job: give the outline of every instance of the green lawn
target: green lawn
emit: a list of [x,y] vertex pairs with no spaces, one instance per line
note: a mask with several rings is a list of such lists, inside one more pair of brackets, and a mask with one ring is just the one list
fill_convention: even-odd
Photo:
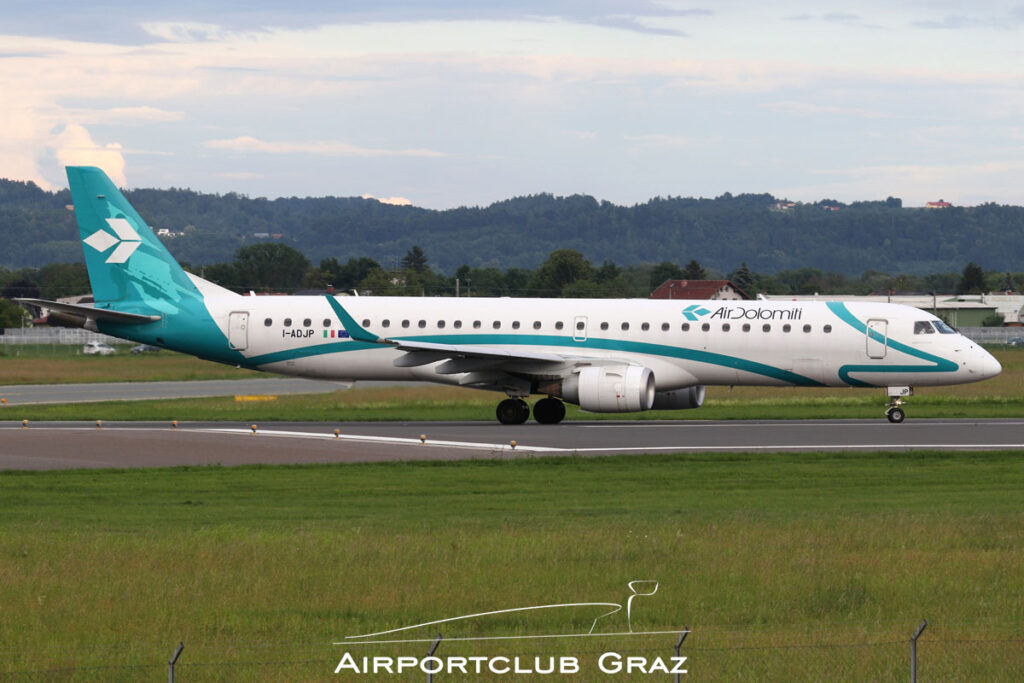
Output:
[[[1024,460],[1018,452],[987,453],[694,455],[289,467],[187,468],[156,470],[3,473],[0,477],[0,652],[0,674],[23,671],[27,680],[152,680],[165,675],[167,659],[180,639],[187,645],[178,668],[180,680],[321,680],[329,678],[342,650],[330,644],[341,637],[486,610],[564,602],[625,600],[631,579],[657,579],[659,592],[634,603],[633,630],[694,629],[685,646],[691,676],[704,680],[906,680],[908,638],[923,617],[930,621],[920,646],[922,680],[1021,680],[1024,676]],[[443,643],[438,654],[574,654],[593,675],[592,660],[606,649],[650,656],[671,654],[674,636],[612,640]],[[445,637],[580,632],[594,616],[556,610],[445,626]],[[425,654],[427,644],[354,648],[353,654]],[[629,629],[621,613],[601,624],[604,632]]]

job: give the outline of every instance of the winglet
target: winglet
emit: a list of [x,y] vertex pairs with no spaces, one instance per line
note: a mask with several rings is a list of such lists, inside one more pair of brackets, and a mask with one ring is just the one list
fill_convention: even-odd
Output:
[[331,307],[352,339],[360,341],[375,343],[386,343],[385,340],[371,333],[358,324],[346,310],[341,305],[333,295],[327,295],[326,297]]

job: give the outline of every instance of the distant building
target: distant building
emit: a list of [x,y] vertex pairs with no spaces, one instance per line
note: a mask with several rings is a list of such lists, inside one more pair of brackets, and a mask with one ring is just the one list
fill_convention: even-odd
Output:
[[669,279],[656,288],[649,297],[653,299],[689,299],[712,300],[742,300],[750,298],[745,292],[729,280],[685,280]]
[[951,208],[952,204],[942,199],[935,202],[927,202],[925,208],[930,209],[940,209]]

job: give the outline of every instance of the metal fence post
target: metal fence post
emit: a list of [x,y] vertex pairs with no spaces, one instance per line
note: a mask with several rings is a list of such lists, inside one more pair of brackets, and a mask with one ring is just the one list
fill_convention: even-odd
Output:
[[[681,633],[678,641],[675,646],[675,654],[677,658],[681,656],[680,652],[682,644],[690,632],[690,630],[688,627],[684,627],[684,629]],[[676,672],[675,677],[675,683],[680,683],[681,679],[681,674]],[[676,664],[678,667],[678,660],[676,660]]]
[[179,642],[177,648],[169,661],[168,682],[170,683],[174,683],[175,679],[174,666],[184,648],[183,642]]
[[911,683],[917,683],[917,640],[927,625],[927,620],[924,619],[910,640],[911,644]]
[[[442,635],[439,631],[436,638],[427,654],[427,657],[432,657],[437,649],[442,639]],[[432,683],[433,679],[433,673],[427,673],[427,683]]]

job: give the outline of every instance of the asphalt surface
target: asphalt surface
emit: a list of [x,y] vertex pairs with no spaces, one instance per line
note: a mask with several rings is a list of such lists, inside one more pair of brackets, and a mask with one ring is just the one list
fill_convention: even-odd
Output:
[[310,463],[345,463],[402,460],[438,460],[554,456],[695,452],[870,451],[1024,449],[1024,419],[963,420],[912,420],[894,426],[881,419],[818,421],[617,421],[571,422],[558,425],[526,424],[512,427],[488,422],[288,423],[259,424],[254,434],[250,425],[226,423],[185,423],[174,428],[168,423],[33,423],[25,428],[18,422],[0,422],[0,469],[44,469]]

